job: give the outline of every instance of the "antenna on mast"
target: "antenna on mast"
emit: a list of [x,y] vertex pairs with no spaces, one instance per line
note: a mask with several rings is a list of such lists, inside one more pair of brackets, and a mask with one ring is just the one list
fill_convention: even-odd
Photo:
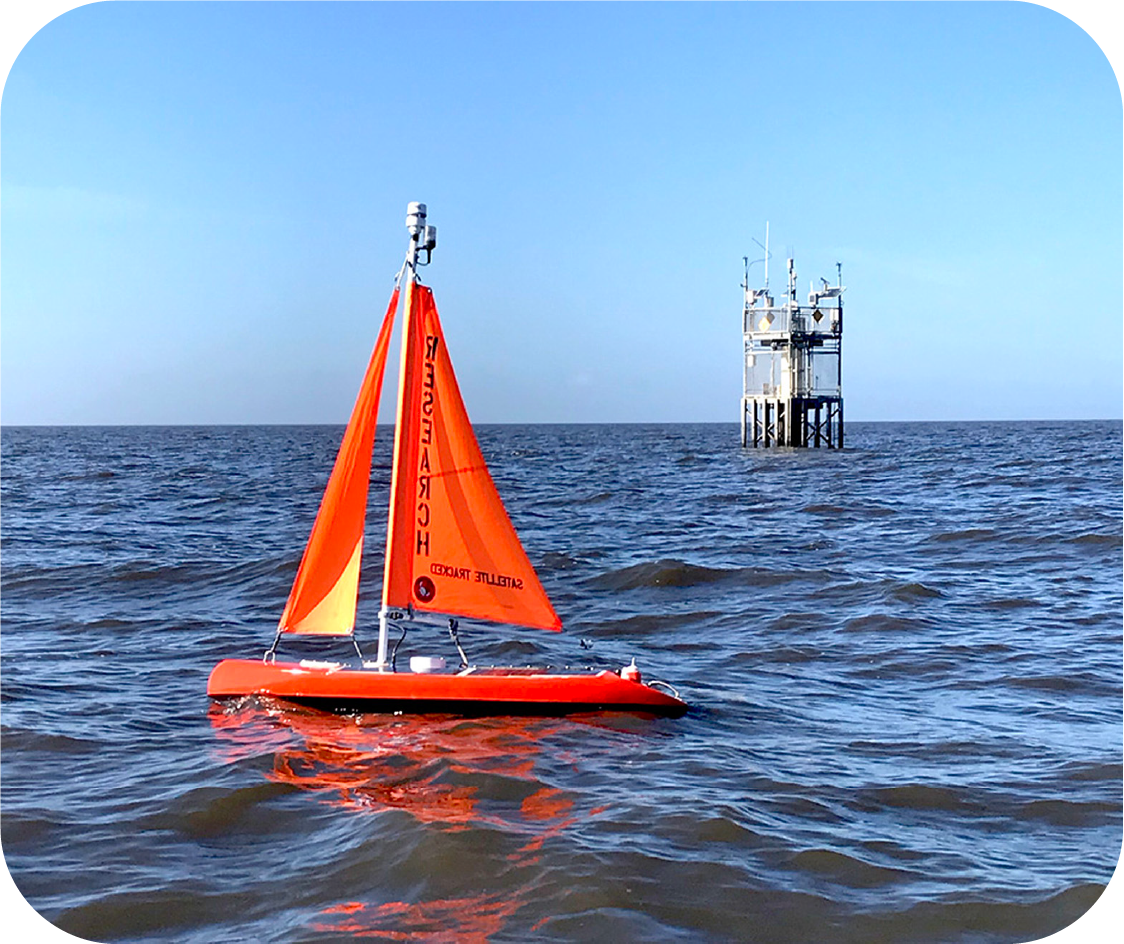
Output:
[[770,254],[768,249],[769,239],[769,221],[766,222],[765,254],[765,274],[764,287],[767,293],[768,285],[768,263]]
[[[426,224],[427,211],[426,204],[418,202],[410,202],[407,209],[406,226],[411,238],[407,256],[407,266],[413,274],[417,265],[428,265],[431,261],[431,254],[437,243],[437,228]],[[426,253],[426,258],[424,262],[418,262],[417,257],[418,251],[424,249]]]
[[765,254],[763,260],[754,260],[751,264],[748,260],[748,257],[743,257],[743,260],[746,264],[746,282],[745,289],[749,292],[748,283],[748,266],[763,261],[765,268],[763,289],[758,294],[763,296],[767,295],[768,285],[768,265],[770,254],[768,247],[768,222],[766,225],[766,240],[764,245],[754,237],[752,241],[764,250]]

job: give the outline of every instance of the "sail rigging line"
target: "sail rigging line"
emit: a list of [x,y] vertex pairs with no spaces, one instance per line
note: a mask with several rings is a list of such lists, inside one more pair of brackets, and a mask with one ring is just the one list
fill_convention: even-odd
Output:
[[396,659],[398,650],[402,643],[405,639],[407,634],[408,628],[405,622],[395,622],[394,625],[401,630],[401,635],[395,644],[390,659],[391,672],[396,672]]
[[[265,652],[262,659],[263,663],[268,664],[276,661],[276,650],[279,642],[284,631],[279,627],[276,631],[272,642],[270,646]],[[362,652],[356,636],[353,632],[347,636],[354,646],[361,666],[365,661],[365,657]]]
[[459,621],[455,618],[450,617],[448,623],[449,634],[461,658],[461,669],[469,669],[470,663],[460,643],[458,632],[459,626]]

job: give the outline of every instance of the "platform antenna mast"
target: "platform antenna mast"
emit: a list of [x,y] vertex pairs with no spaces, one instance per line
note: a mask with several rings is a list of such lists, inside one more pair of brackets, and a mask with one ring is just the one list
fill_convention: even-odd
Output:
[[764,286],[763,286],[767,293],[769,280],[768,276],[769,248],[769,223],[767,220],[766,225],[765,243],[763,247],[765,251],[764,272]]

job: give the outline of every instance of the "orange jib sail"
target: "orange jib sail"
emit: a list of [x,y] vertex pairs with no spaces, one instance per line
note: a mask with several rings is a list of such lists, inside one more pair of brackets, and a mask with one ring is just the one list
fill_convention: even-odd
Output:
[[300,566],[279,624],[279,631],[298,634],[349,635],[354,629],[371,462],[381,387],[399,293],[397,287],[392,296],[303,556]]
[[390,516],[384,584],[384,605],[554,630],[562,629],[560,622],[516,534],[489,473],[472,428],[454,374],[431,289],[413,284],[407,291]]

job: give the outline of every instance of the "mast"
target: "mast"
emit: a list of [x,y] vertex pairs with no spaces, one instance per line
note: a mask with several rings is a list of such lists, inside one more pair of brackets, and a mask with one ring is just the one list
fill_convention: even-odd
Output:
[[[426,225],[426,204],[412,201],[407,208],[406,227],[410,237],[402,274],[405,284],[400,345],[400,365],[390,495],[389,509],[394,509],[398,483],[398,468],[405,422],[405,381],[408,340],[410,336],[418,265],[429,263],[432,251],[436,245],[436,227]],[[379,638],[375,668],[384,671],[388,668],[388,623],[390,610],[387,604],[393,534],[390,524],[393,516],[388,513],[387,541],[384,574],[382,604],[379,615]],[[419,264],[418,258],[420,249],[426,250],[426,261]]]

